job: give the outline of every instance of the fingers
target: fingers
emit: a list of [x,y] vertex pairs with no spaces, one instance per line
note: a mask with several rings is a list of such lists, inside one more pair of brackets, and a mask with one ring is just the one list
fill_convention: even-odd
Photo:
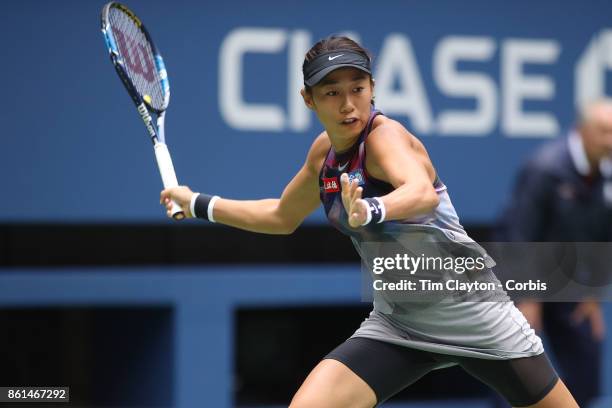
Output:
[[341,197],[344,208],[347,213],[350,213],[350,183],[349,179],[348,174],[344,173],[340,176],[341,190]]
[[361,204],[359,204],[359,200],[361,200],[363,189],[362,187],[359,187],[357,182],[352,182],[350,186],[350,207],[351,213],[355,212],[356,208],[357,210]]
[[356,198],[357,191],[360,191],[361,195],[362,188],[358,186],[358,183],[353,181],[349,179],[348,173],[343,173],[340,178],[342,190],[341,194],[342,194],[343,201],[347,204],[349,203],[353,203]]
[[163,204],[165,200],[166,199],[168,198],[170,193],[170,189],[165,189],[160,192],[160,204]]
[[343,202],[346,206],[350,200],[350,187],[348,174],[344,173],[340,176],[341,188],[341,194]]
[[342,201],[348,216],[349,225],[352,227],[358,227],[362,225],[365,220],[366,214],[366,203],[362,200],[363,188],[359,186],[358,182],[354,180],[350,180],[347,173],[343,173],[340,177],[341,187]]
[[160,204],[164,205],[166,210],[166,215],[171,218],[172,216],[172,202],[170,194],[170,189],[166,189],[161,192],[161,195]]
[[190,200],[193,193],[188,187],[184,186],[179,186],[175,187],[167,188],[160,192],[160,204],[164,206],[168,217],[172,218],[172,211],[174,206],[178,206],[182,209],[189,205]]
[[356,198],[351,212],[351,216],[349,220],[350,225],[355,228],[363,225],[366,220],[367,216],[367,203],[361,197],[361,191],[356,192]]
[[[349,222],[352,227],[357,227],[362,225],[365,220],[365,201],[362,200],[361,197],[363,189],[360,187],[356,187],[352,193],[351,199],[350,212],[351,216]],[[355,185],[358,183],[354,183]]]
[[160,196],[160,204],[165,205],[167,209],[172,207],[171,202],[171,189],[169,188],[170,189],[165,189],[161,191]]
[[349,178],[347,173],[342,173],[340,177],[341,184],[343,188],[348,186],[349,182]]
[[350,199],[351,203],[354,203],[356,191],[358,187],[358,183],[352,180],[351,180],[349,188]]
[[164,206],[166,210],[166,215],[170,218],[172,218],[172,210],[173,206],[172,201],[169,197],[165,196],[167,197],[162,197],[160,201],[160,204],[164,205]]
[[176,199],[177,190],[181,188],[179,187],[169,187],[171,188],[166,188],[161,191],[160,194],[160,204],[164,204],[165,201],[169,200]]
[[[362,187],[355,187],[351,197],[351,202],[354,203],[355,203],[362,198],[363,189]],[[355,185],[356,186],[357,184],[358,183],[354,183]]]
[[359,221],[359,217],[357,213],[352,213],[350,217],[349,218],[349,225],[354,228],[355,228],[361,225],[361,224]]

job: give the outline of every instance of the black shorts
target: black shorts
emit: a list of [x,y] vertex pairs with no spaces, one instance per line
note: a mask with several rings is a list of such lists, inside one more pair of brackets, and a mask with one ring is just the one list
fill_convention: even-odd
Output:
[[522,407],[535,404],[547,395],[557,382],[558,376],[545,354],[530,357],[504,360],[494,360],[448,355],[418,350],[372,339],[355,337],[349,339],[328,354],[325,358],[340,361],[366,382],[376,394],[377,403],[381,403],[416,381],[432,370],[448,366],[459,365],[466,371],[498,392],[513,406]]

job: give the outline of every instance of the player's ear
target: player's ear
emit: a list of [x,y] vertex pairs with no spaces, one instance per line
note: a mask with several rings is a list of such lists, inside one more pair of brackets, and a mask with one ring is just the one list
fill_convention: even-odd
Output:
[[309,109],[314,110],[314,105],[312,95],[312,93],[305,90],[305,88],[301,88],[300,93],[303,98],[305,104]]

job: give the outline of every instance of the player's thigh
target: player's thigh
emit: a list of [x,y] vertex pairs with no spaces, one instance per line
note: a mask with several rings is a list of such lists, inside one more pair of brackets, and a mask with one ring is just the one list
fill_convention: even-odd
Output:
[[443,366],[431,353],[417,350],[374,339],[355,337],[349,339],[330,352],[322,362],[313,370],[295,396],[291,407],[332,407],[336,408],[351,407],[371,407],[386,400],[434,369]]
[[295,395],[289,408],[339,408],[343,407],[358,408],[373,408],[376,404],[376,395],[367,383],[341,362],[331,359],[324,359],[313,369]]
[[[527,407],[532,406],[540,408],[552,406],[548,405],[537,405],[551,395],[557,395],[562,391],[559,387],[560,382],[557,374],[546,355],[542,354],[530,357],[504,360],[490,360],[462,357],[457,358],[461,367],[469,373],[491,387],[504,397],[513,407]],[[559,408],[567,406],[571,408],[575,405],[560,405]]]

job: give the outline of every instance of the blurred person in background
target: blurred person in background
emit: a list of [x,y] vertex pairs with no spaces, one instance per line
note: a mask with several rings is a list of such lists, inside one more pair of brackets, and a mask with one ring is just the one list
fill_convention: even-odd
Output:
[[[502,240],[520,242],[603,242],[612,241],[612,99],[601,99],[588,104],[580,111],[576,126],[566,136],[544,144],[525,164],[519,172],[509,208],[505,214],[502,226]],[[605,326],[601,306],[597,300],[585,299],[574,303],[522,301],[518,305],[534,330],[546,334],[555,359],[567,385],[581,407],[587,407],[600,393],[602,362],[602,345],[605,334]]]

